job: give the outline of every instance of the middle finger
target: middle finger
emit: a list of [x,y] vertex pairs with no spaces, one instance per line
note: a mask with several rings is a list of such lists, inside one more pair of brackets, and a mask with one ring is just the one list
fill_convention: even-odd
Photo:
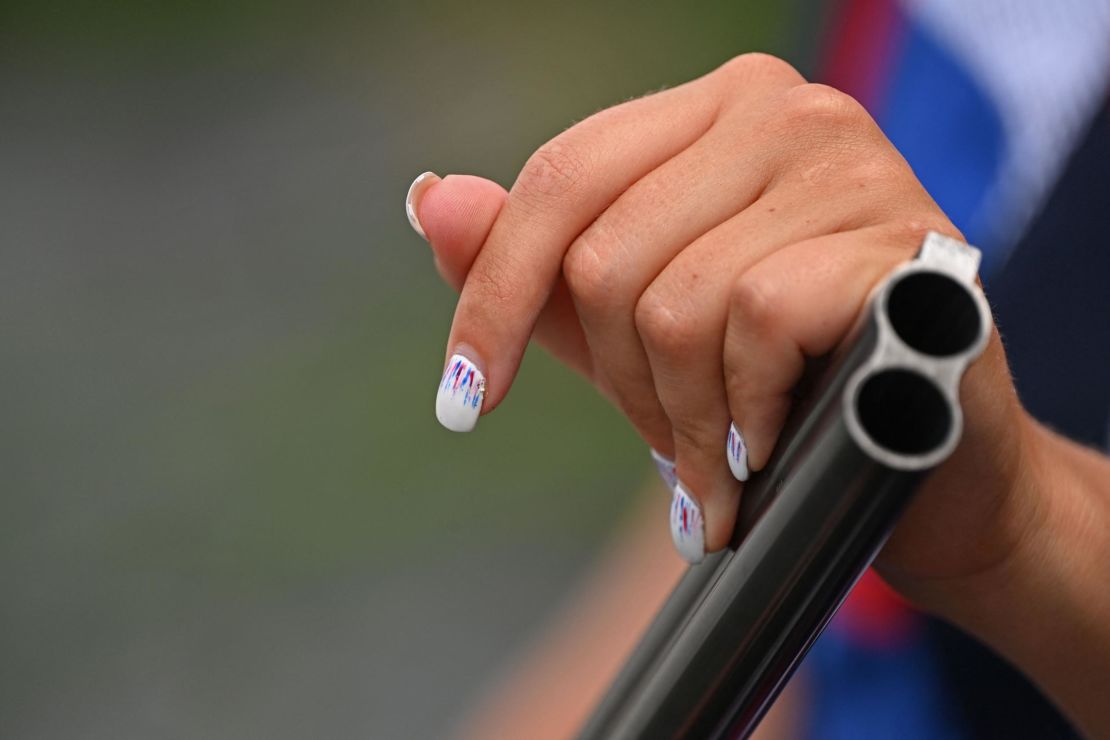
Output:
[[569,247],[562,269],[592,355],[595,378],[655,451],[673,455],[672,429],[655,393],[651,368],[636,327],[636,304],[647,287],[680,252],[699,237],[746,208],[762,194],[775,170],[772,149],[750,140],[739,146],[736,142],[736,130],[753,130],[758,119],[755,112],[743,119],[729,121],[729,125],[714,125],[703,137],[632,185],[586,228]]

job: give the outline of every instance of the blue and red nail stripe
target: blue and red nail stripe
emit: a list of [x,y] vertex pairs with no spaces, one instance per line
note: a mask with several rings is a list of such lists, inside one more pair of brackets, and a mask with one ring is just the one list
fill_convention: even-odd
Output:
[[745,449],[743,441],[734,426],[730,426],[727,439],[727,448],[730,455],[734,460],[739,461],[742,459],[742,455]]
[[673,497],[671,515],[674,532],[684,537],[699,536],[703,527],[701,511],[691,499],[682,493],[678,493]]
[[484,381],[474,365],[464,358],[457,356],[444,373],[441,390],[450,393],[452,400],[461,392],[463,394],[462,405],[478,409],[484,390]]

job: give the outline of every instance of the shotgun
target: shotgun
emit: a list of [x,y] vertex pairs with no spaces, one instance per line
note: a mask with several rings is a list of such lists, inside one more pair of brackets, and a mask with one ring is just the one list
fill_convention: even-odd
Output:
[[853,329],[790,418],[767,466],[747,482],[734,536],[729,548],[688,569],[580,734],[583,740],[610,738],[736,738],[751,733],[860,576],[872,562],[926,474],[945,460],[957,446],[963,425],[958,386],[967,367],[986,348],[992,324],[988,303],[976,282],[980,251],[954,239],[930,232],[915,258],[898,267],[874,288]]

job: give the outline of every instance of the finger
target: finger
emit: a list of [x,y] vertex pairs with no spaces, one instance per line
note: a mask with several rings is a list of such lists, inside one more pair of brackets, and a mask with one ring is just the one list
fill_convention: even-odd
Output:
[[[571,244],[563,268],[589,346],[605,349],[594,357],[594,373],[609,388],[608,393],[656,451],[667,450],[671,421],[653,392],[652,370],[633,322],[634,306],[647,287],[686,245],[748,206],[761,193],[771,192],[782,197],[761,199],[772,218],[750,219],[749,227],[770,245],[788,243],[842,228],[860,213],[872,213],[893,199],[881,189],[893,168],[885,157],[858,158],[861,141],[874,146],[868,135],[879,135],[873,123],[861,120],[856,109],[825,89],[806,85],[800,75],[787,68],[747,96],[747,105],[728,104],[705,136],[628,188]],[[809,132],[815,121],[835,116],[833,131],[818,139],[783,127],[780,119],[803,122],[802,132]],[[736,479],[746,478],[742,442],[734,434],[731,461]],[[713,275],[728,275],[727,262],[714,253],[694,267],[713,265]],[[738,241],[724,246],[729,249],[754,241],[749,233],[740,232]],[[800,171],[800,178],[781,176]],[[701,415],[704,424],[713,416]],[[696,281],[698,269],[689,272]]]
[[563,263],[563,271],[589,346],[605,350],[594,354],[594,369],[613,399],[653,449],[669,454],[673,452],[671,424],[655,393],[651,367],[635,323],[636,304],[649,285],[685,247],[747,207],[763,192],[771,178],[777,157],[753,135],[741,146],[736,145],[737,131],[750,131],[759,116],[758,111],[739,122],[733,118],[725,125],[714,125],[702,138],[633,184],[572,242]]
[[504,188],[492,180],[470,175],[449,175],[442,179],[430,172],[421,175],[413,182],[406,199],[406,211],[414,230],[431,244],[438,268],[447,283],[457,290],[461,289],[467,275],[508,195]]
[[[629,330],[627,305],[691,236],[747,205],[758,191],[765,218],[751,218],[755,208],[747,209],[723,247],[733,253],[765,243],[769,248],[873,222],[876,214],[887,213],[900,192],[888,187],[900,158],[874,155],[874,138],[882,135],[855,103],[824,87],[808,85],[797,75],[746,106],[729,106],[703,138],[627,190],[573,243],[563,264],[589,343],[614,349],[595,359],[595,373],[611,381],[620,405],[653,445],[673,420],[657,421],[658,411],[648,387],[652,370],[643,361],[636,333]],[[729,255],[714,254],[712,249],[694,259],[680,292],[710,297],[706,305],[721,306],[707,286],[715,278],[728,278]],[[693,483],[695,500],[721,491],[722,516],[709,515],[711,549],[731,526],[735,496],[722,493],[736,488],[728,481],[719,481],[717,485]],[[740,482],[748,478],[746,448],[738,431],[730,423],[726,437],[730,473]],[[707,400],[701,411],[682,403],[704,427],[725,405]],[[694,453],[711,448],[716,457],[719,445],[689,444]],[[721,373],[709,374],[699,374],[721,388]],[[674,463],[667,459],[663,477],[674,476]],[[809,135],[816,124],[827,129],[820,138]],[[684,389],[709,387],[700,381],[683,384]],[[709,466],[693,463],[688,470],[708,470]],[[784,127],[783,121],[799,123],[800,127]],[[698,435],[679,433],[679,438],[692,439]],[[683,359],[701,355],[695,352],[682,354]],[[684,308],[694,298],[678,300]],[[681,257],[699,250],[686,248]],[[859,157],[861,148],[872,155]],[[719,352],[707,353],[719,361]]]
[[[671,261],[643,293],[636,306],[636,329],[645,346],[655,390],[672,427],[678,476],[683,485],[682,494],[701,507],[705,526],[704,543],[706,552],[724,548],[731,536],[739,500],[738,475],[734,475],[726,451],[731,421],[724,379],[723,355],[730,293],[736,277],[782,246],[838,230],[852,215],[852,207],[836,202],[829,207],[815,209],[807,193],[790,188],[768,192],[748,208],[694,241]],[[694,542],[676,535],[676,543],[684,542],[679,551],[698,559]]]
[[[470,175],[449,175],[442,179],[430,172],[419,176],[410,187],[406,201],[406,212],[415,231],[429,242],[434,253],[437,270],[446,282],[457,291],[461,290],[467,275],[508,195],[504,188],[492,180]],[[559,359],[588,378],[592,378],[592,367],[588,348],[573,306],[564,285],[556,288],[538,320],[536,328],[536,338]]]
[[[730,73],[719,70],[681,86],[600,112],[560,135],[539,150],[524,167],[469,274],[456,311],[447,347],[480,371],[479,380],[486,384],[479,394],[478,408],[484,413],[495,408],[507,392],[540,312],[556,283],[565,251],[574,238],[629,186],[698,139],[712,123],[728,89],[739,78],[733,66]],[[458,427],[471,428],[478,414],[472,407]],[[749,79],[759,82],[759,76],[749,73]]]
[[750,469],[759,470],[766,464],[791,406],[792,392],[802,376],[806,359],[827,355],[848,333],[873,286],[896,265],[913,256],[928,228],[953,232],[940,217],[935,224],[905,224],[871,227],[817,238],[795,244],[768,256],[738,278],[732,289],[724,352],[726,386],[731,414],[747,445]]

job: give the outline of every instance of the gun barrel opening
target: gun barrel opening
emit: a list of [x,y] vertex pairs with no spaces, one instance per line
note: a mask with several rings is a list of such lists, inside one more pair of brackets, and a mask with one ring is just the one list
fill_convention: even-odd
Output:
[[856,397],[856,415],[865,433],[879,446],[899,455],[925,455],[939,448],[949,436],[953,422],[953,414],[948,401],[932,381],[914,371],[899,368],[879,371],[866,379],[861,385]]
[[967,351],[979,340],[982,321],[977,305],[968,288],[949,276],[935,272],[911,272],[891,287],[886,303],[886,312],[893,329],[906,344],[922,354],[938,357],[948,357]]

